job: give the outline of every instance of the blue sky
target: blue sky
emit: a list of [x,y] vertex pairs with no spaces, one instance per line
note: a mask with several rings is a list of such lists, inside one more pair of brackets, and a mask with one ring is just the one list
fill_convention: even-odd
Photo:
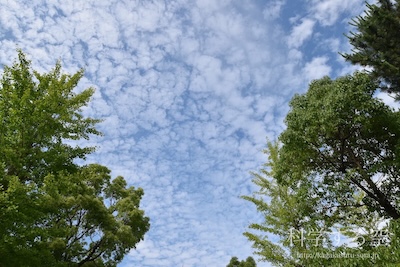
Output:
[[[304,93],[311,80],[327,75],[334,77],[353,72],[356,68],[343,61],[338,52],[349,52],[350,46],[343,34],[350,30],[349,19],[363,12],[364,0],[172,0],[19,0],[0,0],[0,64],[11,64],[16,55],[16,48],[21,48],[32,61],[35,68],[41,71],[49,71],[60,58],[65,71],[72,73],[83,67],[87,72],[76,90],[91,86],[97,89],[92,102],[83,112],[87,115],[105,120],[99,126],[105,137],[92,139],[88,144],[98,146],[98,151],[88,158],[88,162],[96,162],[109,166],[114,176],[123,175],[134,186],[144,188],[145,194],[141,205],[151,219],[151,229],[136,249],[130,252],[119,266],[186,266],[225,266],[233,255],[243,259],[252,255],[251,245],[242,234],[251,222],[260,222],[261,218],[252,205],[239,197],[255,191],[249,172],[259,170],[266,159],[262,152],[268,139],[274,140],[284,128],[283,120],[288,110],[288,102],[295,93]],[[258,264],[262,267],[269,266],[266,262]]]

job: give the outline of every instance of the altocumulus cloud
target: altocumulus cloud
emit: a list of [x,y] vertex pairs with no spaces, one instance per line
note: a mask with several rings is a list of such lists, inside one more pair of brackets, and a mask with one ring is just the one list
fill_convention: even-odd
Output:
[[93,101],[84,111],[88,115],[104,119],[100,127],[106,136],[89,141],[100,148],[87,160],[108,165],[115,175],[124,175],[132,185],[144,188],[143,208],[151,219],[151,229],[136,250],[130,252],[120,266],[225,266],[233,255],[244,258],[252,254],[251,245],[242,235],[249,223],[260,219],[254,208],[238,197],[254,190],[249,172],[257,170],[266,159],[261,152],[265,145],[266,137],[273,141],[284,127],[283,119],[288,109],[287,103],[294,93],[304,93],[310,80],[327,75],[337,76],[351,70],[336,53],[349,48],[342,33],[347,32],[349,18],[361,13],[363,0],[353,0],[346,4],[331,0],[282,1],[196,0],[145,1],[101,0],[74,1],[40,0],[11,1],[3,0],[0,4],[0,57],[3,64],[10,64],[18,47],[25,51],[39,70],[49,70],[59,58],[67,71],[72,72],[83,66],[87,74],[77,90],[90,86],[97,88]]

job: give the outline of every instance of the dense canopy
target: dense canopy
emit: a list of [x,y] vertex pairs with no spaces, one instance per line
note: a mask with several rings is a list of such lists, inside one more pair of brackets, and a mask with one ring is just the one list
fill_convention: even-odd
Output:
[[81,114],[81,108],[87,104],[93,93],[92,87],[77,93],[75,88],[83,74],[83,69],[73,75],[63,74],[59,62],[50,73],[41,74],[32,70],[31,64],[22,51],[19,51],[17,61],[10,67],[5,67],[0,86],[0,167],[0,267],[45,266],[115,266],[142,239],[149,228],[149,220],[139,206],[144,191],[140,188],[129,187],[122,176],[111,179],[110,171],[107,167],[95,164],[81,166],[76,163],[75,159],[84,159],[94,148],[73,145],[73,140],[88,139],[91,134],[100,134],[94,127],[99,120],[85,117]]
[[352,52],[344,55],[347,60],[354,64],[359,64],[363,66],[372,68],[371,73],[372,77],[381,81],[380,87],[389,92],[395,92],[398,98],[400,91],[400,49],[399,45],[400,39],[400,1],[383,0],[379,0],[377,4],[367,4],[367,9],[365,14],[359,16],[350,23],[356,27],[356,31],[352,32],[348,35],[349,41],[353,48]]

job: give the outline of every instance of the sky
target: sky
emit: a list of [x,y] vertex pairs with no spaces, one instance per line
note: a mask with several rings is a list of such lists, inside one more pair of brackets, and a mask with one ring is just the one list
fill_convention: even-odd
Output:
[[[344,34],[351,30],[350,19],[363,13],[365,0],[81,0],[0,0],[0,65],[10,65],[17,56],[16,49],[21,48],[39,72],[49,71],[59,59],[65,72],[74,73],[84,67],[85,74],[76,90],[91,87],[96,89],[92,101],[82,112],[87,116],[103,119],[98,128],[105,134],[101,137],[95,137],[83,144],[98,146],[97,152],[89,156],[86,163],[98,162],[110,168],[113,176],[123,175],[130,185],[143,188],[145,193],[140,206],[150,218],[151,226],[143,241],[125,257],[120,267],[138,266],[145,267],[155,266],[180,267],[226,266],[233,255],[241,259],[254,255],[251,244],[243,235],[249,224],[263,221],[253,204],[240,198],[257,190],[253,184],[250,172],[259,170],[267,160],[263,152],[267,140],[275,140],[285,127],[284,119],[289,109],[288,103],[295,93],[305,93],[309,82],[327,75],[333,78],[353,72],[356,68],[343,60],[338,52],[348,52],[351,48]],[[271,265],[260,262],[257,266],[266,267]]]

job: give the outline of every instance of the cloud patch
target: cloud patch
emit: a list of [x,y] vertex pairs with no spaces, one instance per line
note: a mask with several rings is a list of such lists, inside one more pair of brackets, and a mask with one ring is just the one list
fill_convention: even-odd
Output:
[[312,36],[315,23],[316,22],[311,19],[306,18],[301,21],[298,25],[294,26],[290,35],[288,39],[288,46],[291,48],[299,48],[306,40]]

